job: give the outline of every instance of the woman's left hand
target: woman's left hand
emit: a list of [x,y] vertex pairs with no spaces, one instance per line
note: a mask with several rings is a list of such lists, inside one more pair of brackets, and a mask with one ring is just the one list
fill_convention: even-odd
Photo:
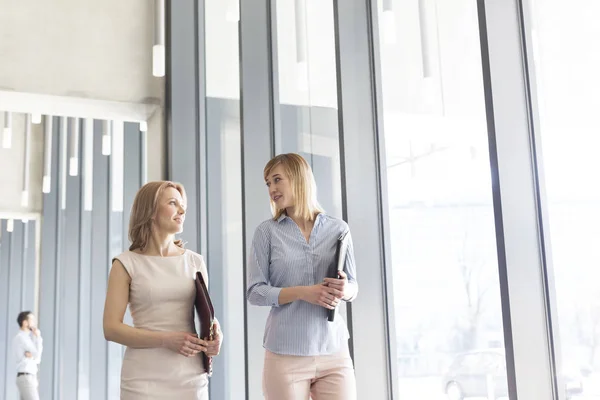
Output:
[[207,346],[206,355],[210,357],[216,356],[219,354],[222,342],[222,338],[223,336],[218,320],[215,319],[213,323],[213,329],[214,333],[213,335],[213,339],[207,341],[208,345]]
[[324,281],[328,286],[337,290],[341,293],[341,296],[335,296],[339,299],[343,299],[346,295],[346,290],[348,281],[346,273],[343,271],[338,271],[339,278],[325,278]]

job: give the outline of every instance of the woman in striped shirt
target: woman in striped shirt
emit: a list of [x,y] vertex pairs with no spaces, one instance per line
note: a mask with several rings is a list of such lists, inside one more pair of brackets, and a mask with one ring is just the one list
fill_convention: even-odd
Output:
[[[317,202],[315,181],[310,167],[304,158],[296,154],[281,154],[269,161],[264,170],[264,177],[269,193],[274,218],[262,222],[256,230],[249,254],[247,297],[251,304],[271,307],[264,334],[265,360],[263,374],[263,393],[267,400],[307,399],[320,400],[352,400],[356,398],[356,386],[353,366],[348,349],[349,333],[345,322],[336,307],[340,301],[353,301],[358,291],[355,275],[355,263],[352,243],[346,222],[326,214]],[[345,233],[349,242],[344,267],[337,278],[327,278],[328,271],[335,262],[337,240]],[[328,322],[328,310],[336,310],[334,321]]]

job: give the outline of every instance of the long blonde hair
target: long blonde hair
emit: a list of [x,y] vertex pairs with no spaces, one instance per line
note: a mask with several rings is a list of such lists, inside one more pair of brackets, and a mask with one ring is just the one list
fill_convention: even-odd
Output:
[[[152,233],[152,228],[153,218],[156,214],[158,199],[164,190],[171,187],[179,191],[183,199],[184,204],[188,203],[184,187],[179,183],[168,181],[154,181],[146,184],[139,189],[135,197],[131,211],[128,234],[131,244],[128,250],[132,251],[137,249],[144,250],[149,243]],[[180,239],[174,241],[174,244],[183,249],[183,243]]]
[[[317,200],[317,188],[313,173],[310,166],[302,156],[294,153],[287,153],[278,155],[269,161],[264,168],[264,176],[265,182],[273,169],[280,165],[282,166],[291,183],[294,200],[294,215],[290,217],[300,218],[311,221],[315,219],[318,214],[325,212],[319,204]],[[286,209],[278,209],[275,203],[270,199],[271,208],[275,220],[285,213]]]

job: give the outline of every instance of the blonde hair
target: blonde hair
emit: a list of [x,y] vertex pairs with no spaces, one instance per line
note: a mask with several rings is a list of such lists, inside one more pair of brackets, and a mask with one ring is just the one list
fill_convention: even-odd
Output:
[[[264,168],[264,176],[265,182],[273,169],[280,165],[282,166],[291,184],[294,201],[294,213],[293,217],[305,219],[310,221],[314,220],[319,213],[323,213],[324,211],[317,201],[317,188],[313,173],[307,161],[300,155],[292,153],[278,155],[269,161]],[[285,213],[286,209],[278,209],[275,203],[270,199],[271,208],[275,220]]]
[[[128,250],[132,251],[137,249],[144,250],[148,244],[152,234],[152,229],[153,217],[156,215],[158,199],[164,190],[170,187],[176,189],[181,194],[184,204],[188,203],[184,187],[179,183],[168,181],[154,181],[146,184],[139,189],[135,197],[131,211],[128,234],[131,244]],[[180,239],[174,241],[174,244],[183,249],[183,243]]]

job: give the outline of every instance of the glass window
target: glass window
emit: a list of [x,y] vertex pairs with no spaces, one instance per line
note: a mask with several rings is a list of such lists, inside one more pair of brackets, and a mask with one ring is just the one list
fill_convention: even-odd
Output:
[[275,144],[277,153],[295,152],[301,154],[312,166],[319,191],[319,201],[328,213],[338,217],[342,217],[341,200],[341,171],[340,167],[336,69],[333,0],[278,0],[271,3],[276,8],[274,26],[275,69],[276,93],[275,98],[280,101],[275,105],[279,123],[275,127]]
[[397,354],[392,356],[397,364],[400,398],[438,399],[470,397],[507,396],[506,368],[502,362],[500,372],[488,367],[483,352],[496,351],[504,357],[503,330],[500,298],[492,192],[477,11],[477,2],[464,0],[450,2],[435,0],[379,0],[379,30],[382,77],[383,117],[386,149],[395,323]]
[[239,383],[245,381],[244,319],[239,317],[244,314],[243,253],[242,187],[240,101],[238,20],[239,16],[239,0],[205,0],[206,92],[206,155],[207,159],[208,245],[208,263],[211,293],[217,314],[226,336],[219,361],[214,364],[215,372],[211,381],[211,398],[234,400],[246,398],[245,385]]
[[[335,47],[334,10],[333,0],[275,0],[270,4],[276,9],[273,22],[274,72],[276,109],[275,146],[277,154],[294,152],[302,155],[312,167],[318,189],[318,201],[328,214],[342,219],[341,174],[339,144],[336,53]],[[340,307],[340,315],[347,315],[346,303],[341,302]]]
[[531,65],[535,74],[535,94],[537,101],[538,133],[541,143],[546,200],[549,219],[550,243],[547,248],[553,267],[559,328],[558,337],[560,360],[558,366],[565,392],[570,395],[583,393],[584,397],[600,395],[600,284],[597,247],[600,240],[600,187],[597,183],[597,173],[600,167],[597,154],[600,143],[597,117],[600,101],[598,94],[600,87],[600,52],[598,48],[600,29],[597,18],[600,13],[600,3],[596,0],[579,0],[567,4],[554,0],[528,1],[528,30],[532,39]]

